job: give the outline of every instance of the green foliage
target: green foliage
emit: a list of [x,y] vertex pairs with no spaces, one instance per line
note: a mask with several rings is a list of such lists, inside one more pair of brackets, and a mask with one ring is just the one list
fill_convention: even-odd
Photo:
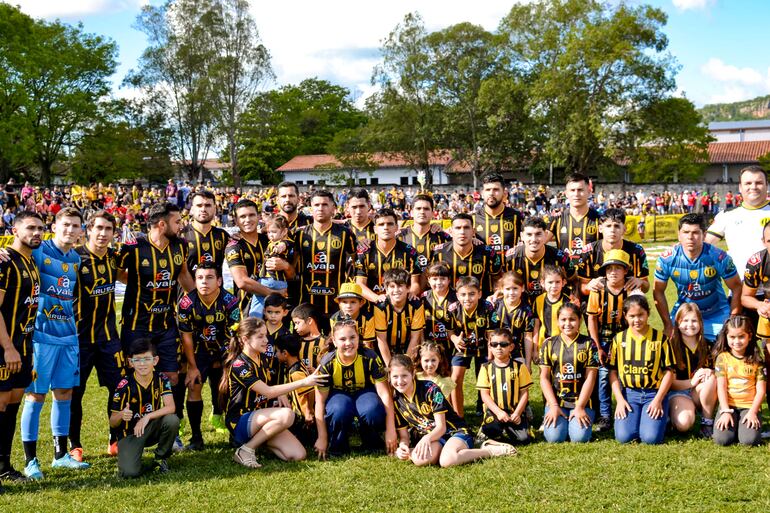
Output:
[[699,111],[705,123],[719,121],[738,121],[764,119],[770,118],[770,95],[765,95],[749,100],[731,103],[711,104],[703,106]]
[[336,134],[344,130],[355,129],[365,123],[367,117],[353,105],[347,89],[324,80],[306,79],[298,85],[285,86],[277,90],[260,93],[256,96],[240,119],[239,136],[241,143],[238,153],[238,157],[243,175],[271,184],[281,176],[274,173],[276,169],[296,155],[327,153]]

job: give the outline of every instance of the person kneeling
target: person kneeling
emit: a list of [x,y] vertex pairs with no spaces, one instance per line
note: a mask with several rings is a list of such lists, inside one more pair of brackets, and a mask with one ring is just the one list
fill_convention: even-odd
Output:
[[141,458],[145,448],[157,444],[155,451],[155,462],[162,474],[169,470],[167,460],[172,452],[172,448],[179,426],[179,419],[175,413],[175,408],[170,381],[164,374],[154,370],[158,360],[154,347],[149,339],[137,339],[130,345],[128,362],[134,371],[119,383],[113,395],[110,407],[110,426],[117,429],[118,443],[118,472],[121,477],[138,477],[142,472]]
[[[464,422],[451,407],[436,383],[415,379],[413,362],[406,355],[394,355],[391,360],[389,370],[391,386],[394,390],[394,402],[398,433],[400,441],[395,455],[402,460],[411,460],[417,467],[436,463],[443,467],[454,466],[489,457],[515,455],[517,450],[509,444],[486,440],[480,449],[474,449],[474,439],[468,432]],[[414,447],[410,449],[410,433],[421,437]]]

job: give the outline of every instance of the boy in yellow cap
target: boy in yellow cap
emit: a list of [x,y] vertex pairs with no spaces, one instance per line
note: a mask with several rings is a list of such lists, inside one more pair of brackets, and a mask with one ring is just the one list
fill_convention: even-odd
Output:
[[622,311],[624,301],[630,292],[626,288],[626,275],[630,267],[630,258],[627,252],[620,249],[612,249],[604,254],[604,260],[598,272],[600,276],[604,276],[604,285],[598,290],[590,291],[586,312],[588,319],[588,331],[598,350],[600,363],[597,386],[594,394],[598,394],[599,418],[595,425],[598,431],[608,430],[611,426],[612,410],[612,399],[609,381],[609,370],[607,365],[609,349],[614,335],[628,328]]
[[341,316],[347,316],[356,321],[358,328],[359,335],[365,347],[373,349],[376,336],[372,314],[363,312],[363,307],[366,303],[366,299],[363,297],[362,288],[358,283],[347,282],[342,285],[339,293],[335,300],[339,306],[339,311],[333,314],[329,321],[332,329]]

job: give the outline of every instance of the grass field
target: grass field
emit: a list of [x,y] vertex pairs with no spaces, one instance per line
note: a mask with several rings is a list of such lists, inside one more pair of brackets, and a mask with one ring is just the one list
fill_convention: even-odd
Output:
[[[529,511],[757,511],[770,507],[770,471],[767,446],[721,448],[692,436],[669,437],[664,445],[653,447],[634,444],[620,446],[608,434],[587,445],[549,445],[541,441],[521,449],[517,457],[495,459],[453,469],[421,468],[383,456],[357,456],[321,463],[311,456],[306,462],[286,464],[263,453],[259,456],[264,468],[252,471],[234,464],[226,438],[211,431],[204,417],[205,452],[175,454],[170,461],[172,472],[166,475],[150,474],[134,481],[116,478],[116,462],[104,454],[107,444],[104,411],[107,395],[92,376],[86,396],[83,442],[91,469],[83,472],[51,471],[52,446],[46,406],[41,424],[40,457],[46,477],[42,482],[19,486],[6,484],[6,494],[0,497],[0,513],[59,511],[95,512],[142,511],[175,512],[198,511]],[[536,385],[530,396],[537,417],[542,414],[542,399]],[[473,384],[470,377],[466,383],[466,412],[473,411]],[[13,460],[18,469],[24,466],[18,432]]]

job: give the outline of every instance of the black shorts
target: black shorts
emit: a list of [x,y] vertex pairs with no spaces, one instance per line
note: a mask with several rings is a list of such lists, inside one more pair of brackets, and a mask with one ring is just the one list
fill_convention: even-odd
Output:
[[529,425],[525,415],[522,416],[518,425],[511,422],[500,422],[493,413],[486,409],[481,428],[482,433],[491,439],[500,442],[506,442],[512,444],[525,444],[530,442]]
[[131,343],[135,340],[142,338],[149,338],[155,347],[159,362],[155,369],[161,372],[178,372],[180,367],[179,362],[180,343],[178,331],[176,325],[168,328],[169,329],[155,331],[151,333],[144,330],[131,330],[124,326],[121,335],[121,340],[124,353],[128,359]]
[[100,386],[107,387],[111,392],[125,375],[126,362],[120,339],[111,341],[99,341],[92,343],[84,343],[80,345],[80,386],[85,387],[92,370],[95,368]]
[[5,367],[5,360],[4,351],[0,348],[0,392],[7,392],[16,389],[25,389],[33,382],[33,359],[32,334],[30,333],[15,341],[13,345],[19,353],[21,360],[21,368],[18,372],[12,373]]

